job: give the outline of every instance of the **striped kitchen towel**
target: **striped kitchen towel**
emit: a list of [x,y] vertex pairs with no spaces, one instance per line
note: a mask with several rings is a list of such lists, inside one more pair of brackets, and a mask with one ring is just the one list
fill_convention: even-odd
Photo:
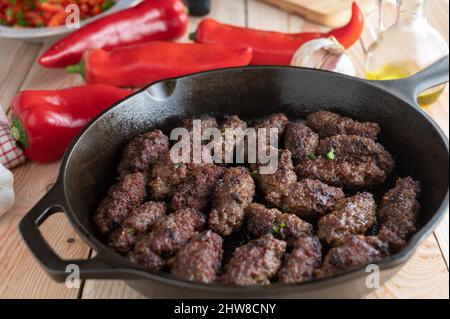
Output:
[[19,165],[25,162],[26,158],[21,149],[17,146],[16,142],[11,135],[9,122],[4,112],[3,108],[0,103],[0,163],[4,165],[6,168],[10,169]]

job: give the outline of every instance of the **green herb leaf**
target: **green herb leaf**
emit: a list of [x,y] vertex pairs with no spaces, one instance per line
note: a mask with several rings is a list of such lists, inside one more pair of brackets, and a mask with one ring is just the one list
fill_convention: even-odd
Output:
[[180,166],[180,164],[178,163],[173,165],[175,166],[173,167],[174,169],[175,170],[179,168]]
[[332,149],[326,154],[328,155],[326,155],[329,160],[334,160],[336,159],[336,155],[334,149]]
[[256,178],[258,175],[258,170],[255,170],[250,173],[252,177]]
[[282,232],[282,231],[286,226],[287,225],[283,222],[281,223],[277,226],[278,225],[273,225],[272,228],[273,232],[278,234]]
[[311,160],[315,160],[317,157],[315,153],[314,152],[310,152],[308,155],[308,158]]
[[112,0],[105,0],[102,5],[101,8],[102,11],[105,11],[112,7],[114,5],[114,1]]
[[22,11],[19,11],[16,16],[17,20],[17,25],[22,26],[28,26],[28,22],[25,19],[24,15]]
[[16,4],[17,6],[17,0],[9,0],[9,4],[10,3],[15,6]]
[[12,18],[14,16],[14,12],[12,8],[8,8],[6,11],[6,16]]

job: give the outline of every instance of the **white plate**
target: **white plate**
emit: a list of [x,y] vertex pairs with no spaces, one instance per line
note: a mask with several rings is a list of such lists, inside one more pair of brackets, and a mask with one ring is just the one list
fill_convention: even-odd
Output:
[[[70,29],[65,26],[52,27],[40,28],[20,28],[4,26],[0,26],[0,37],[24,40],[25,41],[38,43],[49,42],[55,39],[73,31],[77,29]],[[116,3],[110,8],[106,11],[93,17],[89,18],[85,20],[81,21],[80,25],[82,26],[94,20],[104,16],[123,9],[132,5],[134,3],[139,1],[136,0],[116,0]]]

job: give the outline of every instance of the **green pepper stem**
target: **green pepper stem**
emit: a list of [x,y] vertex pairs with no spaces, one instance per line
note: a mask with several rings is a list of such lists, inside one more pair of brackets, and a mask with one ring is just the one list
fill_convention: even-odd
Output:
[[66,67],[66,72],[70,74],[80,74],[83,78],[84,76],[84,64],[85,63],[81,62],[80,63],[72,65]]
[[10,132],[14,140],[15,140],[19,143],[21,147],[25,148],[28,147],[28,138],[25,129],[24,129],[22,124],[18,118],[14,116],[13,115]]
[[189,40],[194,41],[196,40],[196,32],[193,32],[189,34]]

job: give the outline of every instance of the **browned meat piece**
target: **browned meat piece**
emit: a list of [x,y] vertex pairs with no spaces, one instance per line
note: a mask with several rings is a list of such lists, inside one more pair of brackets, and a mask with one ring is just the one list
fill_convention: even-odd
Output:
[[270,209],[261,204],[253,203],[246,208],[247,226],[248,230],[253,236],[258,237],[271,232],[277,238],[287,241],[288,244],[292,244],[298,237],[311,235],[313,229],[312,225],[304,221],[298,217],[292,214],[282,213],[276,209]]
[[304,159],[314,154],[319,144],[319,136],[308,127],[301,123],[294,122],[290,122],[286,127],[284,142],[285,148],[289,150],[292,154],[292,159],[295,164],[297,164]]
[[380,130],[378,123],[368,122],[359,122],[347,117],[344,117],[332,112],[324,111],[317,111],[319,112],[310,113],[307,117],[307,125],[322,137],[326,137],[341,134],[347,134],[364,136],[376,140]]
[[293,214],[288,213],[284,213],[276,217],[275,223],[275,227],[273,227],[273,231],[275,234],[275,236],[286,241],[290,244],[297,238],[307,235],[311,235],[313,230],[312,225],[304,221],[297,216]]
[[184,208],[191,208],[203,212],[208,211],[211,198],[218,180],[224,175],[225,168],[211,164],[206,164],[204,165],[196,165],[189,171],[188,176],[184,181],[177,189],[171,201],[171,208],[174,210],[178,210]]
[[[275,136],[279,138],[283,135],[286,126],[289,121],[285,114],[281,113],[277,113],[269,116],[258,122],[254,127],[256,134],[258,138],[258,130],[263,128],[266,129],[265,140],[265,145],[270,145],[274,147],[278,147],[278,145],[268,144],[270,143],[271,133],[272,128],[277,130]],[[256,144],[258,145],[258,141]]]
[[210,116],[206,116],[204,117],[192,119],[187,119],[183,120],[183,127],[184,127],[190,131],[193,131],[194,127],[194,120],[201,120],[200,125],[200,127],[202,135],[205,130],[209,128],[218,128],[218,124],[215,118]]
[[256,129],[260,128],[264,128],[268,129],[275,128],[278,130],[278,134],[282,134],[284,133],[285,127],[289,121],[286,115],[282,113],[275,113],[265,118],[257,123],[254,127]]
[[161,155],[169,150],[169,139],[159,130],[155,130],[143,134],[130,141],[125,148],[118,166],[117,171],[120,178],[127,174],[135,172],[143,172],[145,173],[151,170],[152,165],[158,160]]
[[132,228],[139,233],[146,233],[165,215],[167,207],[165,202],[154,202],[150,201],[143,204],[134,210],[130,216],[123,221],[122,226],[125,227]]
[[285,256],[283,264],[278,274],[278,281],[284,283],[298,283],[307,281],[313,278],[315,270],[321,267],[322,258],[321,245],[317,237],[313,236],[305,236],[299,238],[295,241],[293,250]]
[[182,279],[197,282],[206,283],[210,283],[214,282],[221,265],[223,251],[222,250],[222,238],[210,230],[208,230],[195,236],[182,248],[181,248],[170,262],[171,269],[170,272],[172,276]]
[[[280,204],[280,198],[286,193],[290,186],[297,181],[297,175],[295,174],[290,151],[284,149],[280,150],[277,150],[279,157],[277,167],[273,167],[276,171],[272,174],[263,174],[260,170],[265,165],[251,164],[252,173],[255,177],[259,190],[265,195],[266,199],[270,204],[278,207]],[[266,166],[274,165],[276,163],[268,163]]]
[[120,228],[116,229],[111,235],[108,242],[109,246],[116,251],[124,254],[131,250],[136,242],[138,237],[143,235],[150,231],[157,221],[165,215],[166,209],[166,204],[163,202],[147,202],[132,211],[128,217],[124,219]]
[[237,115],[233,115],[229,116],[225,116],[224,122],[223,123],[220,127],[220,129],[223,133],[226,129],[238,129],[245,130],[247,127],[247,123],[239,118]]
[[170,152],[166,152],[160,159],[153,167],[151,177],[150,183],[149,184],[151,192],[151,196],[153,200],[163,200],[166,198],[173,196],[176,189],[185,179],[188,173],[188,169],[186,164],[182,163],[174,163],[171,159]]
[[121,227],[112,232],[108,239],[108,246],[117,252],[122,254],[126,254],[132,250],[138,239],[138,234],[133,228]]
[[240,228],[243,222],[245,209],[252,201],[253,197],[255,194],[255,187],[253,179],[246,168],[242,167],[234,167],[226,170],[226,171],[223,177],[217,184],[214,194],[214,206],[209,216],[209,228],[223,236],[228,236],[234,231]]
[[349,236],[363,234],[376,222],[376,204],[371,193],[364,192],[351,197],[340,200],[336,205],[332,213],[326,215],[321,218],[318,223],[318,235],[320,239],[325,241],[332,246],[337,246],[342,244]]
[[406,245],[406,241],[410,235],[416,232],[416,228],[420,207],[418,200],[421,190],[420,183],[409,177],[398,179],[395,187],[386,193],[383,197],[380,211],[381,227],[378,237],[389,245],[392,252],[398,252]]
[[225,272],[220,280],[226,284],[231,284],[240,286],[261,285],[265,285],[270,284],[270,279],[274,277],[281,265],[281,260],[286,248],[286,243],[276,239],[270,234],[266,234],[259,238],[251,241],[244,245],[237,248],[225,268]]
[[[218,128],[217,122],[215,118],[207,116],[204,117],[187,119],[183,120],[182,126],[188,130],[189,134],[189,140],[180,137],[179,141],[172,147],[171,151],[178,150],[180,156],[186,157],[183,162],[188,163],[194,163],[199,164],[212,163],[211,154],[205,150],[205,144],[211,141],[208,136],[204,136],[208,139],[203,140],[203,133],[207,134],[206,130],[212,128]],[[198,138],[198,142],[200,143],[200,149],[194,149],[193,144],[195,138]],[[189,152],[189,155],[181,153],[185,151]],[[200,122],[193,122],[198,121]]]
[[151,251],[146,241],[142,240],[138,240],[135,246],[133,251],[131,251],[127,254],[127,258],[131,261],[141,266],[147,270],[153,271],[161,269],[165,264],[164,260],[158,255]]
[[317,180],[305,179],[291,185],[287,193],[281,198],[279,208],[286,213],[291,213],[296,215],[303,219],[310,221],[315,221],[323,215],[331,211],[334,207],[338,200],[344,198],[344,192],[339,188],[330,186]]
[[101,234],[106,235],[116,228],[121,225],[122,221],[130,214],[133,209],[142,203],[147,195],[146,192],[146,178],[145,174],[137,172],[132,174],[127,175],[121,180],[110,188],[106,197],[101,202],[94,216],[94,223]]
[[[244,133],[247,128],[247,122],[243,121],[236,115],[226,116],[224,122],[221,126],[220,129],[223,135],[223,139],[221,147],[222,151],[221,163],[236,163],[235,158],[236,146],[244,142],[244,136],[238,133],[240,132]],[[234,135],[227,135],[232,134]]]
[[383,183],[386,181],[386,173],[382,170],[371,160],[367,162],[351,163],[353,162],[342,160],[332,160],[323,157],[319,157],[314,160],[306,160],[296,166],[295,170],[299,177],[300,178],[307,178],[319,180],[325,183],[333,186],[342,187],[349,189],[358,190],[366,188],[370,188]]
[[330,151],[334,153],[337,158],[354,162],[366,162],[373,161],[383,170],[388,174],[394,170],[395,163],[390,153],[380,144],[369,138],[356,135],[337,135],[325,138],[320,141],[317,152],[325,158]]
[[191,237],[200,229],[205,225],[205,218],[198,212],[192,209],[182,209],[165,216],[157,222],[152,231],[147,236],[142,238],[139,242],[142,241],[149,247],[151,251],[159,255],[170,255],[174,253],[188,242]]
[[276,218],[282,214],[279,210],[274,208],[270,209],[263,205],[258,203],[251,203],[247,208],[245,212],[247,222],[247,226],[248,230],[253,236],[258,237],[268,233],[272,233],[274,225],[276,225]]
[[388,248],[386,244],[381,241],[376,237],[370,236],[352,235],[340,246],[331,249],[325,257],[322,269],[318,273],[319,277],[327,277],[343,271],[352,269],[376,262],[389,255]]

